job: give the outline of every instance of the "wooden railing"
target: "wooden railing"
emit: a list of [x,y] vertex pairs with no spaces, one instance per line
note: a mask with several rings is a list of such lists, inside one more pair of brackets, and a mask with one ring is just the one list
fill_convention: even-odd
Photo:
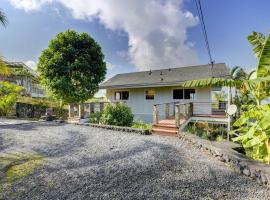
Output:
[[160,120],[163,120],[168,119],[172,120],[175,119],[175,124],[179,127],[181,119],[182,120],[187,119],[192,116],[215,116],[219,115],[221,116],[225,116],[225,112],[227,105],[227,103],[222,101],[223,102],[190,102],[186,103],[174,102],[159,104],[155,104],[153,107],[153,124],[158,124]]
[[193,113],[193,103],[187,103],[173,102],[169,102],[171,103],[155,104],[153,107],[153,124],[158,124],[160,120],[168,119],[175,120],[176,127],[180,125],[180,120],[183,119],[188,119]]
[[102,102],[93,102],[77,104],[69,104],[69,118],[75,118],[73,117],[82,118],[88,118],[91,113],[99,112],[103,110],[104,109],[106,105],[111,104],[126,103],[125,101],[109,102],[106,101]]

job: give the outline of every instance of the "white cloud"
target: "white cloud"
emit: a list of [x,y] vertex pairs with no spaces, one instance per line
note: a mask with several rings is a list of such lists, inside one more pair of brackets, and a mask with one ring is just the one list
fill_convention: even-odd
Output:
[[24,62],[25,64],[26,65],[32,69],[35,70],[36,68],[36,62],[31,60]]
[[187,29],[194,26],[198,23],[198,19],[190,12],[183,8],[184,0],[96,0],[9,0],[15,7],[23,9],[27,11],[32,10],[39,10],[44,4],[60,3],[65,7],[70,10],[74,18],[91,20],[98,19],[106,28],[117,31],[119,30],[124,31],[128,34],[128,54],[130,62],[134,64],[139,70],[153,69],[191,65],[197,63],[197,56],[190,42],[187,41]]

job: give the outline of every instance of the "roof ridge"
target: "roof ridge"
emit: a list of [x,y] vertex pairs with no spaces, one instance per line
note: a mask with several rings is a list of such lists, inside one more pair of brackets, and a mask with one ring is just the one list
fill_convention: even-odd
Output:
[[[151,72],[161,71],[164,70],[175,69],[186,68],[201,67],[207,66],[211,66],[211,64],[205,64],[203,65],[194,65],[179,67],[167,68],[161,69],[151,70],[151,69],[149,70],[139,71],[134,72],[120,73],[114,75],[114,77],[118,75],[123,75],[130,74],[141,73],[150,72],[150,70],[152,71]],[[220,62],[222,63],[215,63],[214,66],[217,65],[222,64],[226,65],[226,63],[224,62]]]

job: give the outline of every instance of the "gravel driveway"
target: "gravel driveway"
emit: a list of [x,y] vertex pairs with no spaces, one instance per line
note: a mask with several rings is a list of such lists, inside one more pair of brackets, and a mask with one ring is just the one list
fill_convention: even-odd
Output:
[[260,186],[255,182],[247,177],[241,176],[234,172],[223,163],[194,148],[190,145],[176,138],[156,136],[144,136],[76,125],[43,122],[30,124],[0,126],[0,153],[21,152],[26,152],[42,156],[44,159],[44,163],[27,176],[18,179],[12,183],[4,182],[2,194],[4,199],[83,199],[270,199],[270,192],[266,187]]

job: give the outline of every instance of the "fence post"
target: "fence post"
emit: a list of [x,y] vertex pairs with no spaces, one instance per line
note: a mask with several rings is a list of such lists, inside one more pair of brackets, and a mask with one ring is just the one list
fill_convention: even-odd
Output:
[[180,124],[180,104],[176,104],[175,107],[175,123],[178,128]]
[[73,118],[74,116],[74,104],[69,104],[69,118]]
[[193,114],[193,103],[191,101],[189,104],[188,117],[191,117]]
[[153,107],[153,124],[158,124],[158,107],[159,106],[155,105]]
[[165,106],[165,118],[168,119],[169,117],[169,103],[166,103]]
[[79,117],[80,119],[84,118],[84,104],[82,103],[80,104],[79,105]]

